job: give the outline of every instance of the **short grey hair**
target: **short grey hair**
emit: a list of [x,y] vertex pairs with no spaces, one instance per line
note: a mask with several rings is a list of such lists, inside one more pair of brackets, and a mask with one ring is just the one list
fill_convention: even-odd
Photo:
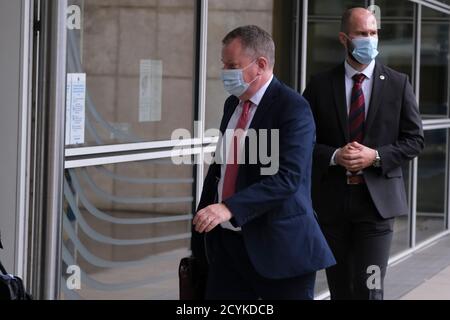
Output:
[[270,65],[272,68],[275,64],[275,45],[272,36],[267,32],[258,26],[252,25],[245,26],[239,27],[235,29],[226,35],[222,42],[224,46],[229,44],[236,39],[240,39],[242,44],[243,48],[247,50],[249,55],[256,59],[257,58],[262,56],[268,59]]

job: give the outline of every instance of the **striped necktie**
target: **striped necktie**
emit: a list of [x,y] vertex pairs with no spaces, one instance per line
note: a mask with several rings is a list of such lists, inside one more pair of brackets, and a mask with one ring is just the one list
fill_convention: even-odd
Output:
[[354,84],[352,91],[351,98],[351,103],[349,115],[349,132],[350,142],[355,142],[362,143],[364,135],[365,109],[365,101],[364,94],[362,88],[362,84],[365,79],[365,74],[357,74],[353,76]]

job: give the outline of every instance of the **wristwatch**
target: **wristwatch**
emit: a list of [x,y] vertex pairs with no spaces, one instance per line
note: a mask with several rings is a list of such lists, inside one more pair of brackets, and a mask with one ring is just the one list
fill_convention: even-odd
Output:
[[379,154],[377,150],[375,150],[376,154],[375,160],[374,160],[372,165],[375,167],[381,167],[381,159]]

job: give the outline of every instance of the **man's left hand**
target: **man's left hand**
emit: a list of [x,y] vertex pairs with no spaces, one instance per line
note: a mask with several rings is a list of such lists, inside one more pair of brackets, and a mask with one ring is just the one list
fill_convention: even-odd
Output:
[[376,151],[372,149],[360,144],[356,142],[352,142],[349,146],[360,151],[349,156],[345,159],[348,161],[348,165],[346,169],[352,172],[358,172],[363,170],[368,167],[372,166],[373,163],[376,157]]
[[207,233],[211,231],[218,225],[225,222],[230,220],[232,218],[232,214],[228,208],[223,204],[215,204],[207,207],[199,211],[194,218],[193,223],[195,226],[195,230],[200,233],[206,232]]

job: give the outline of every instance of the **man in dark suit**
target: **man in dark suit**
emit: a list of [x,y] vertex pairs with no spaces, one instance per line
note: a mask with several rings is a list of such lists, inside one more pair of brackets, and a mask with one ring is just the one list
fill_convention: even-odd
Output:
[[323,231],[337,261],[336,265],[327,269],[327,277],[332,299],[383,299],[383,282],[386,271],[393,232],[394,217],[408,214],[406,195],[402,173],[402,166],[418,155],[424,146],[422,123],[415,97],[407,76],[390,69],[374,59],[378,53],[377,21],[373,14],[364,8],[355,8],[347,11],[342,17],[342,27],[339,38],[347,53],[346,61],[332,70],[312,77],[303,95],[309,102],[315,119],[317,134],[317,142],[314,150],[312,191],[313,203]]
[[[223,134],[231,132],[233,139],[221,139],[215,156],[216,162],[211,165],[206,178],[198,212],[193,221],[195,227],[192,240],[193,255],[200,259],[208,259],[209,266],[206,293],[206,299],[313,299],[316,271],[331,266],[335,262],[313,212],[310,191],[312,157],[315,135],[314,121],[308,104],[300,95],[283,84],[273,76],[275,46],[270,34],[256,26],[239,27],[227,35],[223,41],[222,59],[223,63],[222,78],[225,88],[231,95],[226,101],[220,129]],[[260,154],[265,143],[269,145],[272,161],[278,162],[278,169],[266,176],[265,171],[270,166],[259,158],[255,161],[249,160]],[[252,129],[258,145],[250,145],[256,141],[248,138]],[[239,164],[236,157],[241,158],[240,153],[244,159]],[[272,134],[280,139],[273,142]]]

